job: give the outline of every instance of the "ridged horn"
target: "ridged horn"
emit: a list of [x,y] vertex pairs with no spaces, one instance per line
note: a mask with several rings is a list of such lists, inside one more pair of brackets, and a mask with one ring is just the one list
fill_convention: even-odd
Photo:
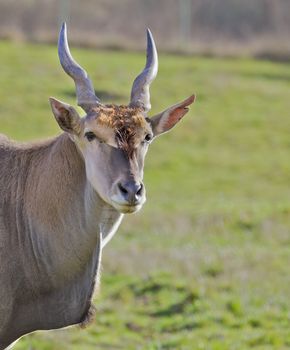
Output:
[[143,108],[147,112],[151,109],[150,99],[150,94],[149,89],[150,85],[155,78],[157,74],[158,70],[158,57],[156,48],[154,40],[151,31],[147,28],[147,55],[146,64],[144,70],[138,75],[134,81],[131,92],[131,99],[130,106],[138,106]]
[[85,111],[88,113],[92,108],[100,103],[99,99],[96,97],[93,85],[87,73],[73,58],[70,52],[68,44],[66,23],[63,23],[60,31],[58,43],[58,53],[60,62],[64,70],[74,81],[76,89],[77,101],[78,105]]

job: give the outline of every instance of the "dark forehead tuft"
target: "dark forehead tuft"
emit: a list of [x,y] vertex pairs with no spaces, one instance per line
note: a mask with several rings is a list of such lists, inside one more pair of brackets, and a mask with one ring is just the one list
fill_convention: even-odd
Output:
[[104,106],[99,106],[94,109],[94,111],[96,114],[96,120],[98,124],[113,129],[115,134],[115,139],[119,147],[123,149],[129,157],[132,157],[139,137],[143,137],[144,133],[148,128],[149,125],[145,114],[143,110],[139,108],[134,107],[130,107],[123,105],[106,105]]
[[125,127],[128,127],[132,129],[137,128],[145,128],[147,123],[143,110],[139,108],[130,107],[123,105],[115,105],[111,105],[99,106],[94,109],[97,114],[97,118],[99,123],[108,127],[115,129],[115,130],[122,129]]

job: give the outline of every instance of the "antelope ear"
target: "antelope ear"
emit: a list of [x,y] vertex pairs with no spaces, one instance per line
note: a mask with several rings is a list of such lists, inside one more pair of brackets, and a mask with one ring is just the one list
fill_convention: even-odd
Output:
[[157,115],[151,118],[151,124],[154,136],[157,136],[168,131],[176,125],[190,109],[187,107],[193,103],[195,99],[195,95],[192,95],[182,102],[174,105]]
[[77,111],[71,106],[70,105],[51,97],[49,99],[51,106],[52,111],[61,129],[71,134],[73,134],[77,135],[80,133],[81,129],[81,119]]

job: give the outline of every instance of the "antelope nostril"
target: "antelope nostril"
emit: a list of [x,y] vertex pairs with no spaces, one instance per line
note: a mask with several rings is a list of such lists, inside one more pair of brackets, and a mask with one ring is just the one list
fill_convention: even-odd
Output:
[[141,183],[140,182],[139,187],[136,192],[137,197],[138,196],[141,196],[143,191],[143,184]]
[[131,204],[135,204],[139,202],[141,199],[144,191],[144,187],[142,183],[134,181],[128,181],[126,182],[119,182],[117,186],[118,186],[119,191],[122,196],[127,202]]
[[120,191],[123,195],[127,195],[128,194],[128,190],[120,183],[118,183],[118,187]]

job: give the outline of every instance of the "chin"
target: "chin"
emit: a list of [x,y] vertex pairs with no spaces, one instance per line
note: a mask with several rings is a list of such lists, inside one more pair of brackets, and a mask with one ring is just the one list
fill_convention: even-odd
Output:
[[118,211],[123,214],[130,214],[138,212],[142,207],[143,204],[131,205],[126,204],[122,204],[114,202],[113,205],[114,208]]

